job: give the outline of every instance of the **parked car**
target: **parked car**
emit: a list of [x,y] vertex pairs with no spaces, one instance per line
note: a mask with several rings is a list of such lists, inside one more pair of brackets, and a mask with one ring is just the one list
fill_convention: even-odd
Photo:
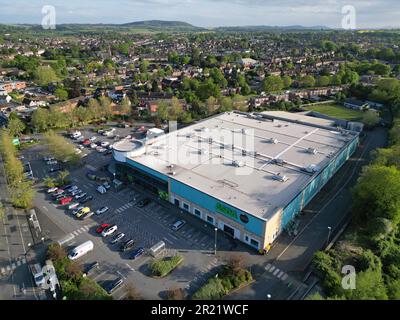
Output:
[[125,123],[118,123],[117,126],[119,128],[128,128],[129,126],[129,124]]
[[57,202],[61,200],[62,199],[66,198],[68,197],[64,194],[59,194],[61,195],[56,196],[54,200],[55,201]]
[[135,243],[133,239],[130,239],[121,244],[120,249],[120,251],[124,252],[130,249],[134,246]]
[[118,278],[109,284],[105,289],[108,294],[112,294],[116,289],[120,287],[123,283],[124,282],[122,278]]
[[87,196],[79,201],[81,202],[79,203],[83,204],[88,202],[92,200],[93,200],[93,196],[92,195],[88,195],[90,196]]
[[61,189],[65,190],[63,191],[67,190],[73,186],[69,184],[68,184],[66,185],[65,185],[59,188]]
[[150,203],[150,199],[149,198],[145,198],[145,199],[140,200],[137,205],[140,208],[142,208],[146,206]]
[[95,214],[94,211],[90,211],[90,212],[82,216],[81,217],[82,220],[85,220],[89,218]]
[[70,204],[69,203],[68,209],[70,210],[78,208],[80,204],[79,202],[75,202]]
[[82,143],[83,146],[90,146],[91,145],[91,141],[89,139],[85,139]]
[[186,223],[186,221],[184,220],[178,220],[173,224],[171,225],[171,229],[175,231],[177,231],[183,227]]
[[99,215],[104,213],[108,211],[110,209],[106,206],[105,206],[101,208],[97,210],[96,209],[96,214]]
[[62,169],[61,167],[53,167],[54,168],[50,168],[49,172],[50,170],[51,173],[59,171],[63,170]]
[[82,193],[83,191],[80,189],[76,189],[71,192],[69,193],[73,196],[75,196]]
[[102,154],[104,155],[108,155],[112,154],[113,151],[109,149],[107,150]]
[[65,205],[70,203],[73,199],[72,197],[68,197],[61,199],[60,202],[61,205]]
[[45,282],[44,276],[43,273],[43,269],[41,265],[39,264],[34,264],[29,266],[34,279],[35,285],[38,287],[42,286]]
[[81,206],[72,211],[73,216],[74,215],[78,215],[76,214],[81,211],[81,210],[85,207]]
[[91,149],[94,149],[98,146],[94,143],[91,143],[90,146]]
[[99,268],[99,264],[96,260],[96,262],[91,263],[85,266],[83,272],[83,277],[86,277],[87,276],[96,269]]
[[113,225],[111,226],[110,226],[104,229],[101,234],[103,236],[101,237],[106,237],[112,234],[118,230],[118,229],[117,225]]
[[105,148],[109,146],[111,144],[107,141],[103,141],[102,143],[101,141],[101,147]]
[[90,208],[89,207],[85,207],[79,211],[76,215],[77,218],[80,218],[84,215],[90,212]]
[[109,224],[105,223],[101,225],[96,229],[96,233],[100,233],[99,234],[103,232],[104,229],[109,227],[111,225]]
[[143,247],[140,247],[136,249],[132,252],[131,259],[135,259],[141,256],[145,251]]
[[51,187],[53,188],[49,188],[47,191],[47,193],[52,193],[58,190],[58,187]]
[[72,186],[66,190],[66,191],[70,193],[76,190],[78,190],[78,187],[75,185]]
[[84,192],[76,195],[75,196],[76,201],[77,200],[82,198],[86,196],[88,194]]
[[89,140],[92,142],[93,142],[98,138],[96,136],[92,136]]
[[101,194],[103,194],[107,192],[107,190],[104,186],[100,185],[99,185],[96,190]]
[[121,232],[120,232],[114,236],[110,242],[111,244],[115,244],[121,240],[125,237],[125,234]]
[[58,161],[56,160],[49,160],[51,161],[47,161],[46,164],[49,165],[54,165],[58,163]]
[[75,260],[93,250],[94,246],[93,242],[89,240],[71,250],[69,254],[68,253],[68,258],[71,260]]

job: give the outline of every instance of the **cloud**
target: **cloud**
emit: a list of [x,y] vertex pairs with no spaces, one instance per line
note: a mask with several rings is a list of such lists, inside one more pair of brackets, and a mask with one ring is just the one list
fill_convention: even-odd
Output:
[[398,18],[400,11],[399,0],[112,0],[45,0],[15,0],[3,3],[0,13],[0,22],[7,23],[41,23],[41,6],[46,5],[53,5],[57,9],[57,23],[121,23],[148,19],[179,20],[202,26],[239,25],[288,25],[299,24],[308,26],[313,25],[326,25],[332,27],[339,27],[342,19],[341,8],[345,5],[352,5],[356,8],[358,27],[366,27],[399,26]]

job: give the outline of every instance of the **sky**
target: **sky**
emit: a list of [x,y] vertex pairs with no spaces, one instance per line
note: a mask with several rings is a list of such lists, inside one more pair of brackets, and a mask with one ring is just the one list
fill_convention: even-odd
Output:
[[315,26],[325,26],[335,28],[341,28],[343,18],[342,9],[344,5],[352,5],[356,11],[356,28],[371,28],[400,27],[400,0],[67,0],[0,0],[0,23],[25,23],[40,24],[43,16],[41,8],[45,5],[53,5],[56,10],[56,23],[125,23],[144,20],[175,20],[187,22],[200,27],[258,25],[283,26],[292,25]]

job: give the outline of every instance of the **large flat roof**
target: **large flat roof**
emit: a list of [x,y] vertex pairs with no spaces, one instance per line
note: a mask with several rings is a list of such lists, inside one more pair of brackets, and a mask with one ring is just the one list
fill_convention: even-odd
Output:
[[[302,169],[312,166],[318,171],[325,167],[335,155],[358,134],[350,131],[346,136],[334,128],[313,125],[313,121],[308,124],[304,124],[307,117],[302,115],[302,123],[295,122],[292,114],[278,112],[279,120],[264,119],[260,116],[232,112],[219,115],[157,138],[151,144],[146,146],[146,151],[142,156],[130,158],[134,161],[150,168],[212,196],[237,208],[262,219],[269,219],[274,213],[288,205],[291,201],[319,172],[307,172]],[[284,182],[278,180],[285,175]],[[273,117],[273,113],[269,112],[268,117]],[[283,120],[286,115],[288,120]]]

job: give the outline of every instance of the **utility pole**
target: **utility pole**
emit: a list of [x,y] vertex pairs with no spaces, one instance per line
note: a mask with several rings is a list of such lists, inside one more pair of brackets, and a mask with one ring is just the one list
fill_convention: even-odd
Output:
[[214,255],[218,254],[217,253],[217,234],[218,228],[215,227],[214,229],[215,233],[215,237],[214,250]]

